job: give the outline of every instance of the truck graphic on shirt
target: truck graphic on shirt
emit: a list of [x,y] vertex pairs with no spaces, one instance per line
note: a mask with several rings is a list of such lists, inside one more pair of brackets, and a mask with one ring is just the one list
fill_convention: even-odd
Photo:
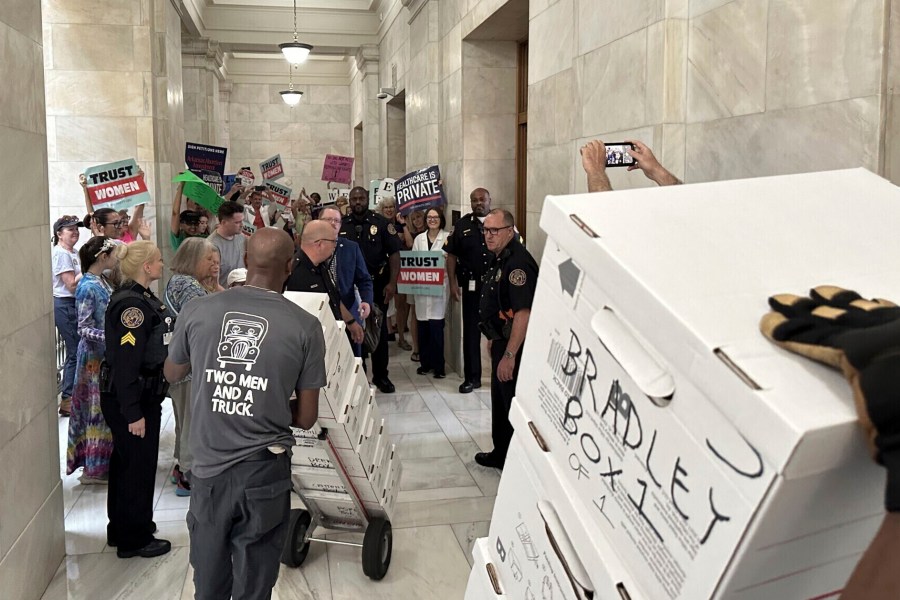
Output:
[[246,313],[232,311],[224,314],[222,329],[218,346],[218,360],[220,368],[224,368],[225,364],[236,364],[245,366],[245,370],[249,371],[258,358],[260,351],[260,345],[268,330],[268,321],[262,317]]

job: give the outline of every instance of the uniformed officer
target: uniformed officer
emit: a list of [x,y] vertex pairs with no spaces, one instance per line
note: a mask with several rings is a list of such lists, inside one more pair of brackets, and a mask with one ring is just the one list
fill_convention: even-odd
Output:
[[126,283],[112,295],[107,309],[105,325],[106,345],[105,360],[101,368],[101,409],[113,435],[114,449],[110,464],[108,492],[108,544],[117,547],[118,558],[151,557],[167,553],[171,547],[170,541],[154,538],[153,501],[160,433],[161,405],[168,388],[162,369],[167,353],[167,346],[174,324],[174,317],[163,303],[147,288],[162,276],[163,262],[159,249],[150,241],[138,241],[131,244],[117,246],[116,253]]
[[462,301],[463,353],[464,365],[464,381],[459,387],[459,393],[469,393],[481,386],[481,334],[479,328],[479,306],[481,295],[483,277],[495,255],[488,251],[483,233],[483,223],[491,208],[491,197],[489,191],[483,188],[477,188],[470,193],[471,212],[458,220],[444,247],[447,254],[447,267],[451,296],[458,301]]
[[[400,254],[401,246],[394,225],[382,216],[369,210],[368,192],[365,188],[357,186],[350,191],[349,198],[350,213],[343,220],[340,235],[358,243],[363,254],[369,272],[373,277],[375,301],[386,316],[387,305],[396,292],[396,283],[400,267]],[[373,382],[382,393],[394,393],[395,387],[388,377],[388,339],[386,317],[382,322],[380,340],[377,348],[372,354]]]
[[474,458],[479,465],[502,469],[513,433],[508,417],[512,400],[516,392],[516,381],[538,275],[538,265],[516,236],[514,218],[508,210],[495,209],[488,214],[484,222],[484,236],[487,248],[496,256],[485,276],[480,305],[480,327],[488,340],[492,366],[491,394],[492,406],[492,437],[495,448],[490,452],[478,452]]

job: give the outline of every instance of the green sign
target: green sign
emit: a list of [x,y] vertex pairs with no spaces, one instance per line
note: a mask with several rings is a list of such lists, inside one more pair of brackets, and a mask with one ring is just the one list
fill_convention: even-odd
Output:
[[184,182],[183,190],[183,194],[213,214],[217,213],[218,209],[225,200],[205,182],[201,178],[189,171],[185,172],[175,177],[172,181],[177,183]]

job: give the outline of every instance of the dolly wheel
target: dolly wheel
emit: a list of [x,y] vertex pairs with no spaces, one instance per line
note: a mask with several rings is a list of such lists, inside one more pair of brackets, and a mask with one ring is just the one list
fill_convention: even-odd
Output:
[[386,574],[390,564],[392,551],[392,530],[390,521],[382,518],[375,518],[370,521],[365,533],[362,550],[362,566],[365,575],[374,580],[381,580]]
[[306,560],[310,545],[310,541],[304,541],[311,522],[311,516],[307,511],[300,509],[292,509],[290,512],[289,525],[286,542],[281,555],[281,561],[284,565],[294,568],[298,567]]

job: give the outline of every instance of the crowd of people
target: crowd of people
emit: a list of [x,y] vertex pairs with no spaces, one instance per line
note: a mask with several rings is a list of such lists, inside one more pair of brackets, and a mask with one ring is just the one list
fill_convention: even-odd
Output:
[[[177,495],[190,497],[191,560],[198,597],[249,597],[251,591],[265,598],[276,581],[290,505],[290,426],[309,428],[316,422],[319,389],[325,385],[324,342],[318,322],[280,294],[286,290],[326,293],[335,318],[343,321],[355,354],[363,358],[377,390],[388,395],[396,390],[389,376],[389,343],[394,342],[418,364],[418,375],[446,378],[445,324],[451,301],[462,304],[462,394],[482,387],[482,349],[486,347],[491,363],[492,451],[476,453],[474,460],[483,467],[503,469],[513,430],[508,420],[538,277],[538,265],[522,242],[511,212],[493,207],[489,190],[479,187],[469,193],[471,210],[449,228],[442,206],[402,214],[393,198],[382,199],[373,210],[367,189],[356,186],[333,203],[323,204],[320,194],[302,192],[287,207],[269,201],[266,188],[241,182],[232,188],[214,215],[184,196],[184,184],[179,184],[173,201],[168,242],[174,251],[170,276],[159,298],[150,288],[163,277],[162,251],[152,242],[141,204],[133,212],[102,209],[93,212],[85,191],[88,214],[83,220],[67,214],[54,222],[52,261],[54,317],[67,352],[60,387],[59,415],[70,416],[66,473],[82,469],[81,484],[108,484],[108,542],[121,558],[158,556],[171,550],[170,542],[154,537],[153,497],[158,458],[162,401],[171,396],[175,423],[174,467],[170,477]],[[446,263],[442,294],[398,294],[401,250],[444,252]],[[590,192],[611,190],[603,142],[591,141],[580,150]],[[681,184],[640,141],[631,141],[634,166],[659,185]],[[76,251],[80,227],[89,228],[93,236]]]

